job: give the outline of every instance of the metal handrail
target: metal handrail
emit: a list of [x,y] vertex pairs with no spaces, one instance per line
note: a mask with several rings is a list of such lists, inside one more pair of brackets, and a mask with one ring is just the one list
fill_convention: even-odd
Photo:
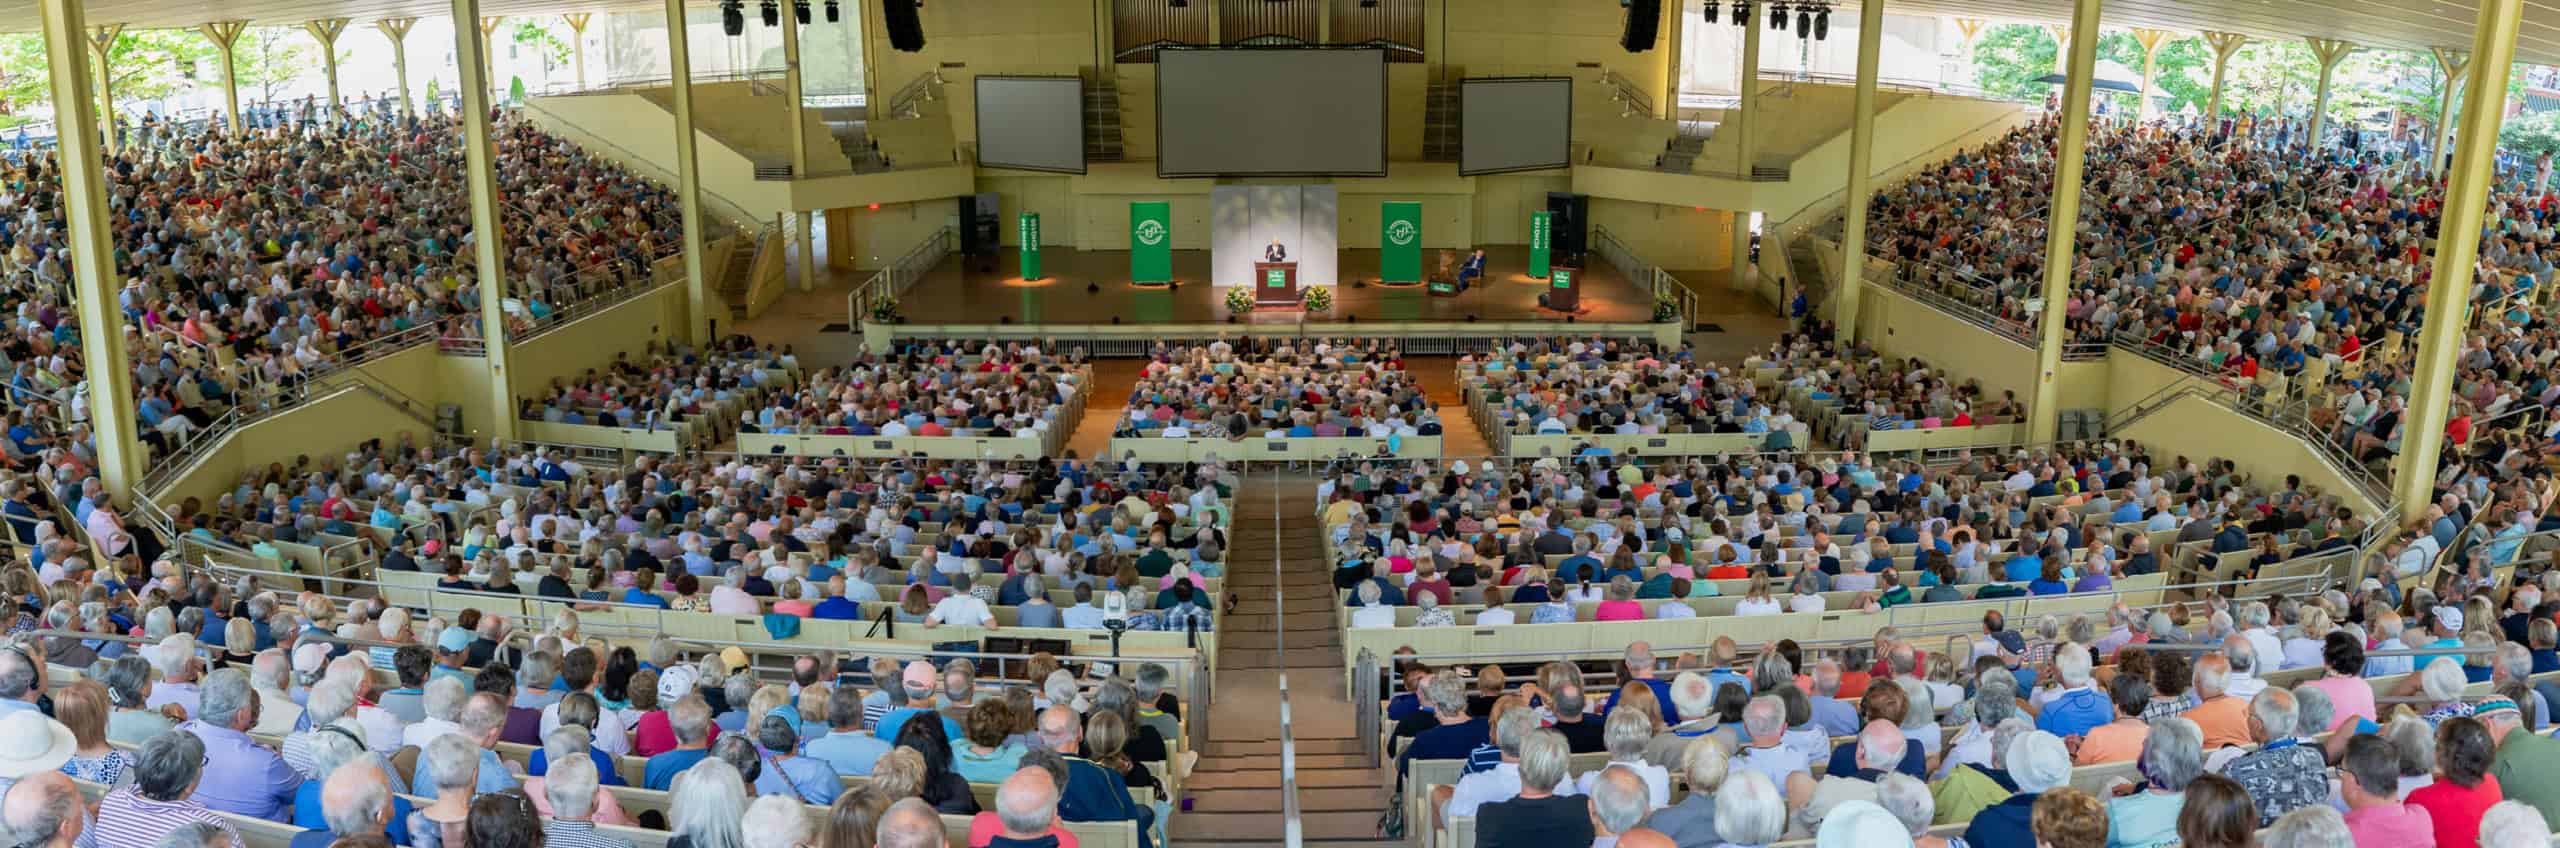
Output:
[[932,101],[934,87],[944,83],[938,70],[925,72],[899,89],[889,100],[884,116],[895,119],[919,117],[922,110],[918,103]]
[[1683,329],[1696,326],[1697,306],[1695,293],[1662,268],[1643,259],[1632,248],[1601,226],[1593,225],[1592,238],[1599,254],[1623,275],[1644,288],[1655,302],[1669,300],[1677,306]]
[[892,302],[917,280],[923,277],[950,255],[957,240],[957,233],[946,225],[937,229],[903,253],[895,260],[859,284],[848,294],[847,311],[850,323],[858,325],[868,320],[873,310],[883,304]]

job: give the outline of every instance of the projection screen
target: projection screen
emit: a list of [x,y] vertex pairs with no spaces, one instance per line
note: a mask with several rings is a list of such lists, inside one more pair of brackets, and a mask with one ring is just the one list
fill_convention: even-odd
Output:
[[1572,79],[1561,77],[1530,78],[1477,78],[1461,80],[1461,176],[1569,167],[1572,117]]
[[1159,177],[1264,176],[1386,176],[1385,51],[1373,48],[1159,49],[1157,55],[1157,144]]
[[1038,77],[978,76],[974,85],[978,164],[983,167],[1080,174],[1087,173],[1082,80],[1078,77]]

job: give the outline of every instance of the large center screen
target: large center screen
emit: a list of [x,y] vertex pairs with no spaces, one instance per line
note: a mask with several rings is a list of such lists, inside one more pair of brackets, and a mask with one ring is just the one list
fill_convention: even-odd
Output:
[[1384,176],[1386,172],[1385,52],[1374,48],[1159,49],[1157,61],[1158,175],[1163,177],[1260,176]]

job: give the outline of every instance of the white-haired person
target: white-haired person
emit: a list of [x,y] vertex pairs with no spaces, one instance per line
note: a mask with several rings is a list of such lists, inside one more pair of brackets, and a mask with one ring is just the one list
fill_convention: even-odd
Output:
[[1647,790],[1647,811],[1670,805],[1671,794],[1669,769],[1645,761],[1643,755],[1646,747],[1653,739],[1652,719],[1637,709],[1611,712],[1604,724],[1604,737],[1608,759],[1600,768],[1580,775],[1574,780],[1577,793],[1590,795],[1594,781],[1606,770],[1613,767],[1622,767],[1642,779]]
[[1680,801],[1652,812],[1644,821],[1644,827],[1662,834],[1681,847],[1711,845],[1719,842],[1716,827],[1716,797],[1728,774],[1728,755],[1719,741],[1701,738],[1689,741],[1680,764],[1689,790]]
[[1788,808],[1785,798],[1767,776],[1756,771],[1738,770],[1730,773],[1715,799],[1715,829],[1724,846],[1731,848],[1764,848],[1781,840],[1787,832]]
[[1564,737],[1549,730],[1539,729],[1528,732],[1520,745],[1520,793],[1507,800],[1487,804],[1477,810],[1478,848],[1544,848],[1548,846],[1592,844],[1594,826],[1587,803],[1582,798],[1558,794],[1546,788],[1565,784],[1570,757]]
[[[584,811],[578,816],[602,824],[636,827],[637,823],[620,805],[616,794],[604,787],[624,784],[619,776],[606,770],[591,753],[589,729],[579,725],[565,725],[545,735],[545,744],[539,752],[546,757],[544,773],[523,779],[524,791],[539,813],[547,817],[555,815],[557,793],[575,791],[559,788],[565,780],[576,780],[586,787]],[[565,778],[561,768],[574,762],[584,764],[584,770]]]
[[747,807],[740,825],[743,839],[741,848],[805,848],[812,840],[814,829],[807,806],[789,795],[760,795]]
[[2510,800],[2495,804],[2483,813],[2479,826],[2479,844],[2484,848],[2541,848],[2553,842],[2553,830],[2544,814],[2521,802]]
[[1895,770],[1910,743],[1901,728],[1888,721],[1877,719],[1869,722],[1858,734],[1855,743],[1857,772],[1844,774],[1828,773],[1818,781],[1809,801],[1796,811],[1793,818],[1796,825],[1807,831],[1823,829],[1826,816],[1844,804],[1861,801],[1874,802],[1877,798],[1877,780],[1887,773],[1900,773]]
[[2031,818],[2036,799],[2043,793],[2068,784],[2071,768],[2068,750],[2060,738],[2043,731],[2033,731],[2011,743],[2004,762],[2017,791],[2007,799],[1983,809],[1972,820],[1963,837],[1969,845],[1990,846],[2032,845],[2035,841]]
[[1917,848],[1948,848],[1961,845],[1960,841],[1928,833],[1935,816],[1935,802],[1927,784],[1912,776],[1895,772],[1884,775],[1877,783],[1877,797],[1875,803],[1893,817],[1905,832],[1910,843]]
[[[1539,731],[1539,715],[1533,710],[1513,706],[1503,710],[1492,726],[1492,740],[1499,753],[1499,762],[1487,770],[1462,775],[1457,783],[1445,790],[1446,796],[1441,808],[1443,819],[1475,815],[1482,806],[1515,797],[1522,791],[1522,748],[1532,733]],[[1566,781],[1541,787],[1544,791],[1579,794],[1579,785]]]

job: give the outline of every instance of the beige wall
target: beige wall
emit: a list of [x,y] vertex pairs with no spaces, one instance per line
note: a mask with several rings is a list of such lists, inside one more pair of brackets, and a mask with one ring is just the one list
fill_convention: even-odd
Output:
[[[1859,319],[1860,340],[1890,354],[1920,359],[1962,380],[1977,380],[1994,398],[2002,391],[2014,391],[2022,402],[2030,398],[2036,372],[2035,350],[2027,345],[1993,333],[1880,285],[1865,286]],[[2060,408],[2110,410],[2124,402],[2111,396],[2110,360],[2125,357],[2113,356],[2106,360],[2064,362],[2055,382],[2061,387]],[[2049,440],[2053,434],[2040,434],[2034,440]]]
[[1645,260],[1666,269],[1704,269],[1725,267],[1730,262],[1732,213],[1722,209],[1651,204],[1595,197],[1590,201],[1590,221],[1622,241]]
[[289,412],[250,424],[205,453],[194,471],[172,483],[154,499],[172,511],[188,497],[209,503],[237,482],[246,470],[276,461],[291,465],[297,456],[308,456],[315,460],[341,455],[368,440],[380,438],[387,444],[396,444],[404,436],[423,444],[431,428],[362,390],[347,390],[307,403]]
[[[2203,399],[2190,395],[2132,424],[2116,436],[2131,439],[2160,450],[2184,455],[2199,462],[2208,457],[2229,459],[2264,488],[2278,488],[2287,474],[2299,475],[2307,486],[2342,497],[2358,515],[2374,516],[2380,506],[2365,496],[2315,450],[2287,433]],[[2117,353],[2115,359],[2136,358],[2129,354]],[[2157,462],[2167,462],[2169,458],[2154,456]]]

